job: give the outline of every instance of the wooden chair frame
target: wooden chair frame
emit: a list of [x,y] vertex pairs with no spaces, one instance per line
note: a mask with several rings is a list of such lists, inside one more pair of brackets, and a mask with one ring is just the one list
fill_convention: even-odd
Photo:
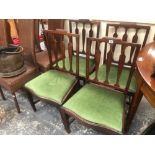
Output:
[[[128,43],[119,39],[105,37],[100,39],[96,38],[87,38],[87,48],[86,52],[87,64],[87,69],[86,73],[87,77],[86,76],[87,82],[88,83],[94,83],[95,85],[109,89],[112,91],[118,91],[126,96],[127,96],[129,85],[133,74],[135,70],[136,63],[136,59],[138,55],[138,53],[140,49],[140,44],[132,43]],[[126,114],[125,111],[126,107],[126,103],[124,103],[124,107],[123,122],[123,128],[122,133],[121,133],[103,125],[97,124],[86,120],[80,117],[76,114],[68,109],[67,109],[63,107],[61,109],[61,115],[64,126],[67,132],[70,133],[70,129],[69,124],[70,126],[69,118],[72,117],[77,120],[81,123],[89,127],[91,127],[98,130],[108,134],[120,134],[125,133],[127,124],[126,125],[126,120],[128,112]],[[124,89],[120,88],[119,83],[120,76],[122,72],[124,65],[126,65],[125,62],[125,54],[124,54],[126,47],[130,46],[134,48],[131,49],[135,51],[132,68],[131,66],[130,71],[126,86]],[[105,44],[109,44],[110,48],[109,52],[108,53],[108,58],[106,62],[106,77],[105,81],[102,82],[98,81],[98,73],[99,65],[101,54],[100,48],[99,48],[101,43],[103,43],[104,42]],[[115,84],[113,86],[109,84],[108,78],[110,69],[111,69],[112,63],[112,57],[114,53],[115,47],[117,44],[121,45],[121,53],[119,59],[118,65],[117,80]],[[92,41],[95,41],[97,45],[96,47],[95,56],[96,63],[95,66],[95,78],[93,79],[90,78],[89,71],[89,70],[90,49]],[[132,103],[131,101],[130,106]]]
[[[68,33],[64,30],[60,30],[44,30],[44,32],[43,32],[46,38],[46,42],[48,53],[49,58],[50,62],[50,69],[53,70],[57,70],[64,73],[71,75],[78,76],[79,74],[79,57],[79,35],[75,34]],[[66,70],[65,67],[64,59],[62,60],[63,62],[63,68],[60,68],[58,64],[58,52],[60,52],[65,58],[65,49],[64,36],[68,37],[69,39],[68,48],[68,52],[70,59],[70,70]],[[29,100],[32,107],[35,112],[36,110],[35,104],[39,101],[34,101],[32,95],[35,96],[41,100],[45,101],[54,105],[59,111],[59,108],[63,105],[58,104],[56,101],[39,96],[34,92],[31,90],[27,88],[25,88],[27,91]],[[70,41],[73,36],[76,40],[76,53],[77,55],[76,60],[76,64],[77,68],[75,74],[72,69],[72,58],[71,56],[73,51],[72,50],[72,44]],[[72,85],[67,93],[64,97],[62,102],[63,102],[62,104],[67,100],[79,89],[80,85],[78,79],[72,84]],[[53,62],[52,59],[53,54],[52,54],[53,52],[56,58],[56,62]]]

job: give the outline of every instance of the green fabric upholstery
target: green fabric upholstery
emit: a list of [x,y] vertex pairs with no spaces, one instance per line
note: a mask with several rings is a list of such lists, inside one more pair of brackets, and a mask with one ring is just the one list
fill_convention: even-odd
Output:
[[74,95],[63,105],[63,107],[73,112],[82,118],[88,121],[95,123],[101,124],[114,129],[120,132],[122,131],[122,125],[123,127],[122,121],[123,113],[123,109],[124,95],[121,93],[112,91],[98,86],[93,84],[87,84],[83,87]]
[[[111,67],[108,79],[110,84],[114,85],[116,82],[117,78],[117,74],[118,70],[117,72],[118,67],[116,66],[111,66]],[[125,88],[126,86],[129,74],[129,69],[125,68],[121,74],[121,75],[120,79],[119,84],[121,88]],[[102,80],[102,83],[105,79],[106,71],[106,67],[104,64],[100,66],[99,69],[98,75],[98,79],[101,83]],[[133,76],[130,84],[129,91],[134,92],[136,92],[136,80],[135,76]],[[94,79],[95,77],[95,72],[94,72],[90,75],[90,79]]]
[[[79,75],[85,77],[86,75],[86,58],[85,57],[81,57],[80,55],[79,60]],[[72,61],[72,68],[74,73],[76,73],[76,56],[73,56]],[[65,66],[67,70],[70,70],[70,66],[69,57],[66,57],[65,60]],[[90,59],[90,63],[88,64],[90,64],[90,68],[92,68],[91,72],[93,70],[94,64],[95,63],[93,59]],[[62,68],[63,66],[63,61],[62,60],[58,62],[59,67]]]
[[25,87],[32,91],[37,95],[40,97],[41,97],[54,101],[58,102],[60,105],[63,99],[63,98],[66,94],[72,85],[76,80],[74,76],[69,75],[55,70],[51,70],[44,73],[37,77],[25,84]]

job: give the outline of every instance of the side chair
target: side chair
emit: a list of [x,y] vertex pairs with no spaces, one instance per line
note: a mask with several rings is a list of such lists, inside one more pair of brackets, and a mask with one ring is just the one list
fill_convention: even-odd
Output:
[[[124,134],[126,126],[126,118],[129,112],[129,108],[126,102],[127,93],[131,83],[135,69],[135,64],[138,52],[140,48],[140,44],[126,42],[119,39],[105,37],[100,39],[98,38],[87,38],[86,58],[87,68],[86,75],[87,83],[78,91],[66,102],[65,102],[61,108],[61,115],[63,122],[65,128],[68,133],[70,133],[70,125],[69,118],[72,117],[82,123],[82,124],[108,134]],[[96,42],[95,59],[95,72],[89,75],[90,68],[89,64],[91,44],[92,42]],[[99,47],[106,43],[108,47],[107,58],[104,65],[101,69],[102,73],[99,72],[99,68],[101,60],[102,53]],[[132,52],[134,52],[133,61],[132,66],[128,65],[125,54],[128,50],[128,48],[132,48]],[[120,46],[119,57],[117,64],[113,64],[113,57],[117,46]],[[132,100],[129,105],[129,107],[132,103]]]
[[[50,64],[50,69],[32,80],[25,84],[25,89],[27,90],[29,97],[30,103],[32,106],[32,108],[36,110],[35,104],[37,103],[33,100],[33,96],[37,96],[40,100],[44,100],[52,104],[58,108],[70,97],[79,86],[79,82],[77,78],[79,74],[79,66],[78,68],[79,60],[79,35],[75,34],[68,33],[64,30],[44,30],[44,34],[46,38],[46,42]],[[76,68],[75,73],[72,67],[72,48],[73,44],[70,41],[73,37],[76,41]],[[69,66],[69,70],[68,71],[65,62],[65,58],[61,61],[62,62],[58,61],[58,56],[59,52],[63,58],[66,54],[67,56],[68,54],[70,62]],[[52,60],[52,56],[55,55],[56,60],[55,64]]]

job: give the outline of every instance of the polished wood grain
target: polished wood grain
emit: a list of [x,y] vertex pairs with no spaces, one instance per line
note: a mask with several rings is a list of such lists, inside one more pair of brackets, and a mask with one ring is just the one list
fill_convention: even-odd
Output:
[[138,88],[136,93],[133,99],[133,103],[131,107],[130,106],[130,111],[128,117],[128,125],[130,125],[133,118],[135,114],[142,97],[144,95],[151,105],[155,108],[155,78],[151,77],[151,75],[153,71],[153,67],[155,63],[155,42],[153,42],[148,44],[140,51],[140,52],[138,56],[137,63],[137,80]]
[[155,79],[151,77],[151,75],[153,71],[153,67],[155,64],[155,42],[148,44],[139,54],[137,61],[137,67],[140,74],[148,86],[155,92]]

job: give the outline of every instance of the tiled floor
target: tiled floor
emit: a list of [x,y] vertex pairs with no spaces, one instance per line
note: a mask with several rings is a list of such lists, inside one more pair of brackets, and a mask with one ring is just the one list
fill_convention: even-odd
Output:
[[[17,98],[19,102],[21,110],[20,114],[17,113],[12,99],[10,94],[5,91],[4,91],[7,99],[8,100],[4,101],[0,98],[0,111],[1,115],[0,130],[0,134],[15,135],[13,134],[18,135],[22,134],[27,135],[63,135],[67,134],[64,129],[63,125],[61,121],[60,115],[56,108],[51,105],[44,102],[40,102],[36,104],[37,110],[37,112],[33,112],[24,92],[22,91],[18,91],[17,94]],[[155,116],[155,111],[146,100],[144,97],[139,107],[128,134],[139,134],[154,120]],[[105,134],[96,131],[90,128],[88,128],[80,124],[76,121],[74,121],[71,125],[71,134],[76,135],[96,135]]]

